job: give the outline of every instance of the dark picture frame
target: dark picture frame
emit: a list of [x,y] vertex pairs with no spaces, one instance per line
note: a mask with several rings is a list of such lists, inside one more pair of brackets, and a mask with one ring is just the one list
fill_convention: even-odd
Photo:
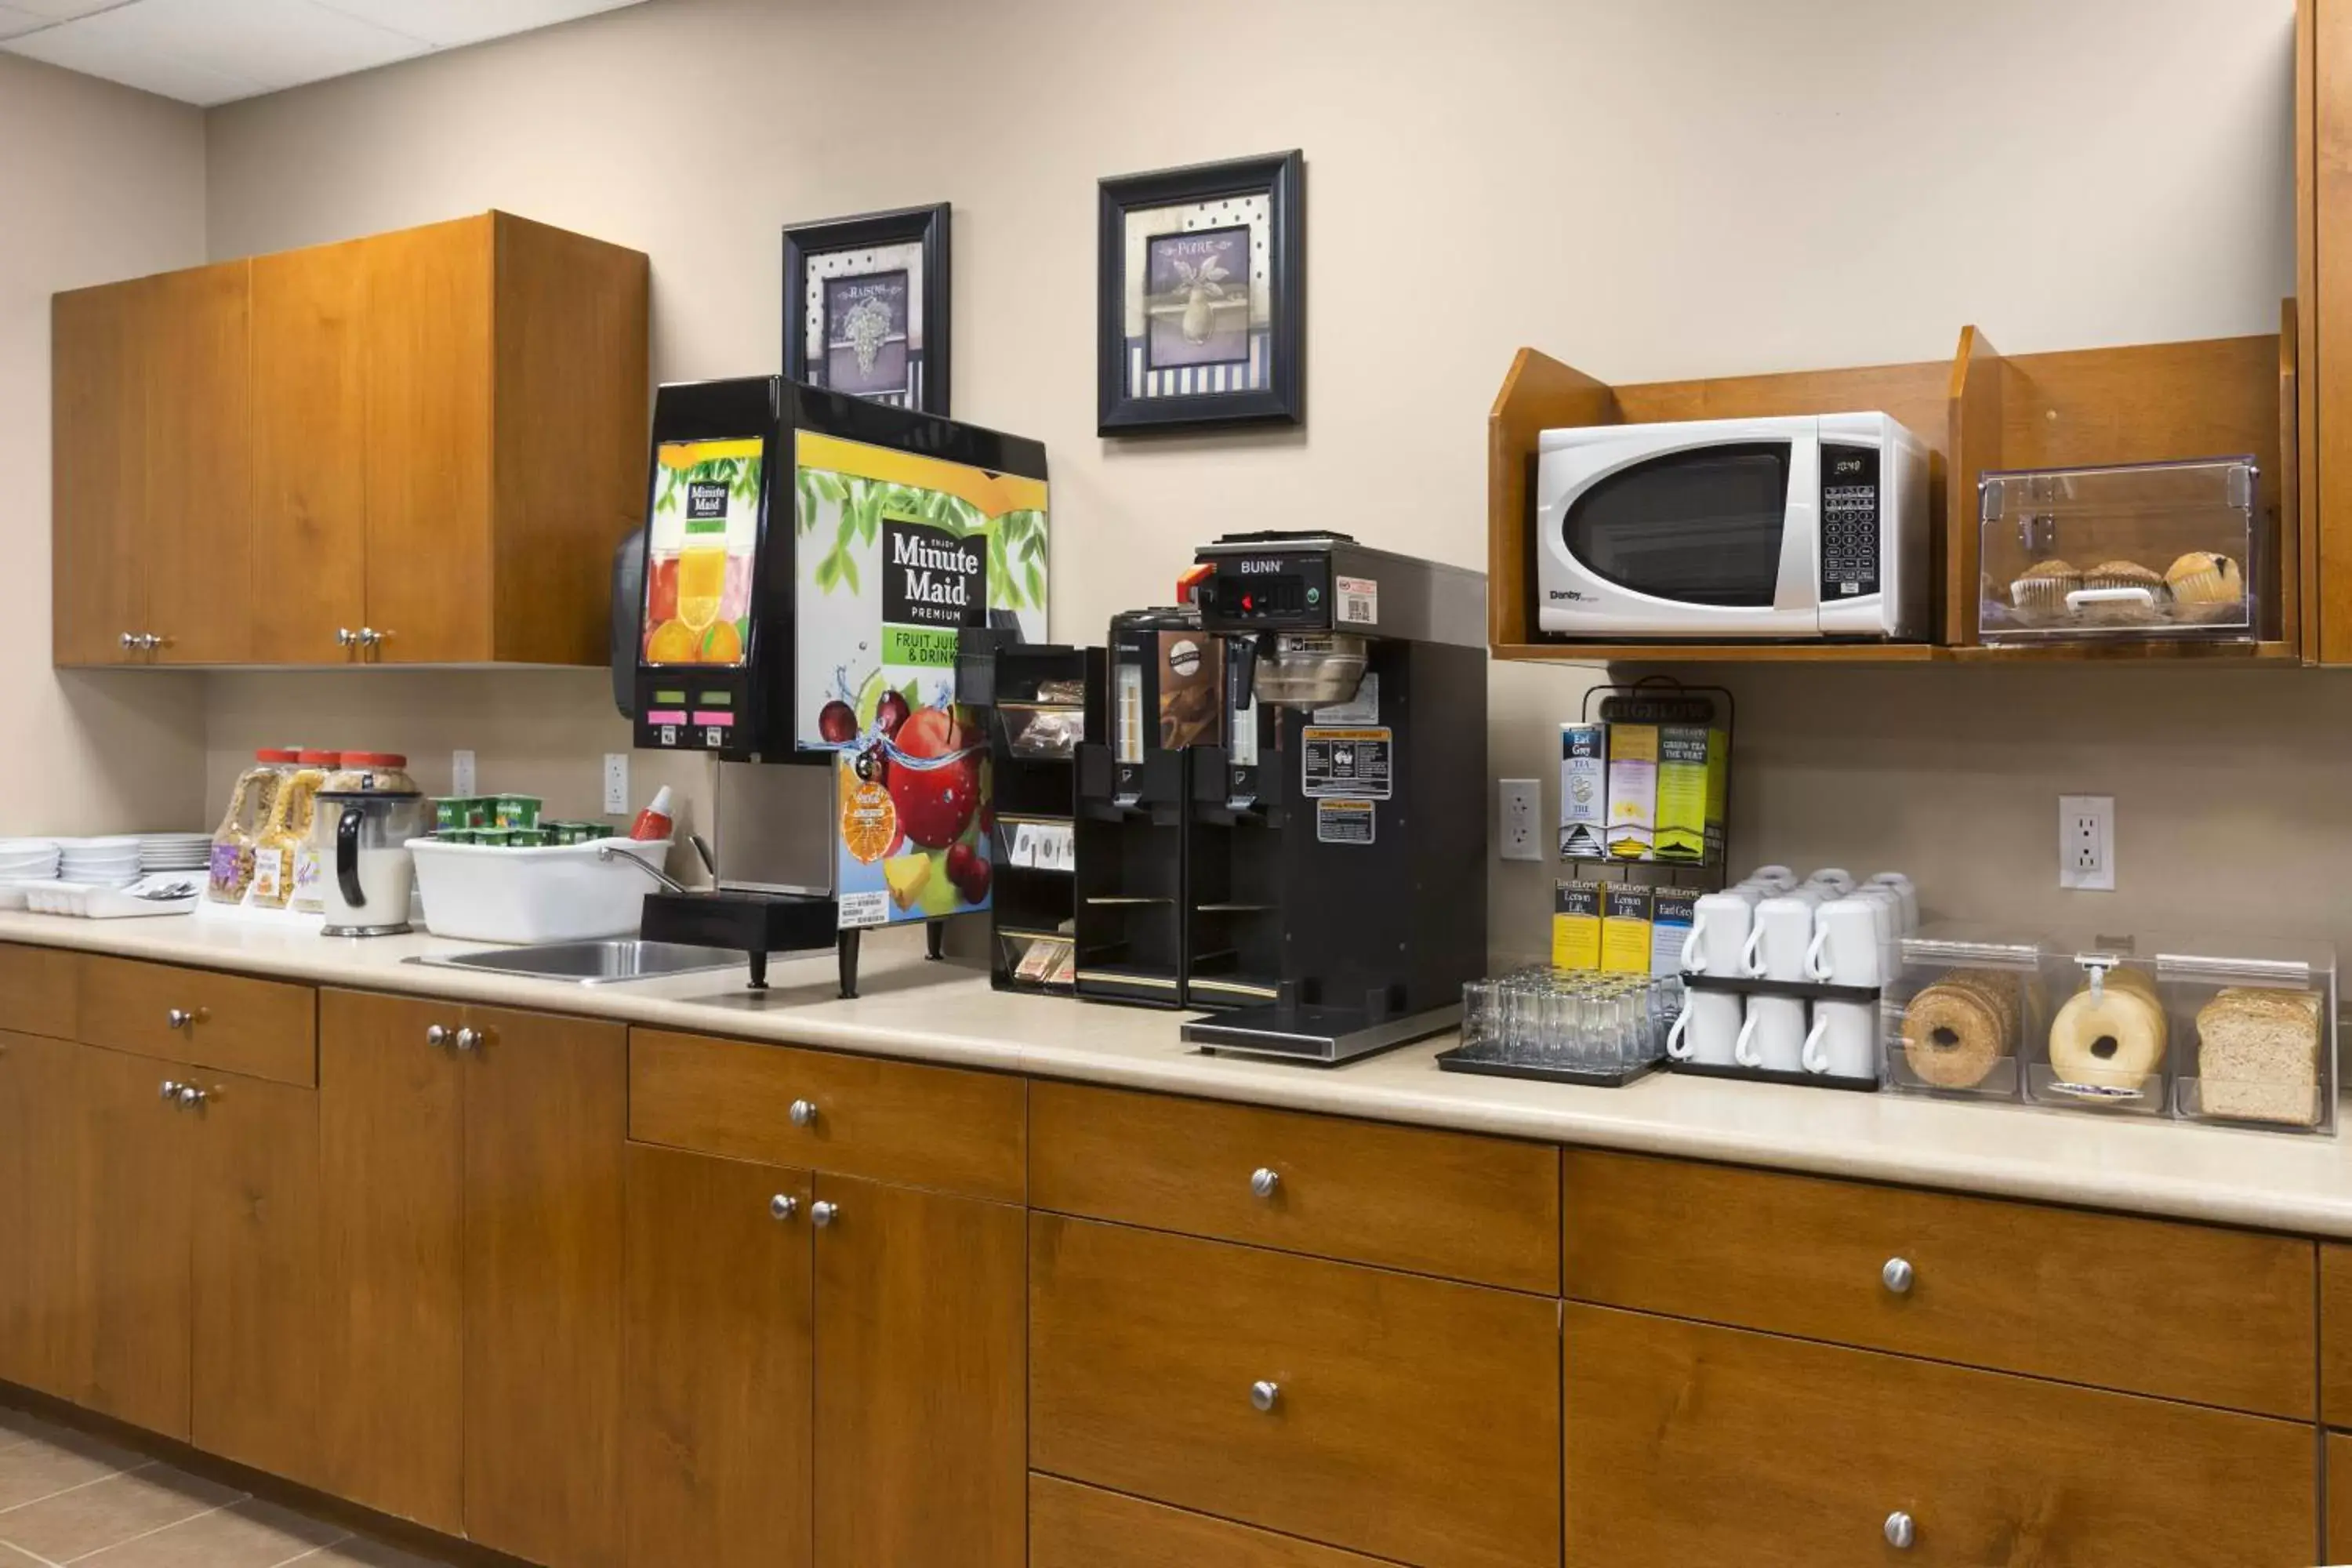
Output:
[[[945,202],[783,227],[783,373],[786,378],[941,416],[950,413],[950,204]],[[865,312],[863,321],[881,323],[866,348],[881,343],[882,362],[911,371],[908,385],[857,384],[832,371],[838,342],[820,342],[813,357],[808,337],[812,276],[824,294],[818,303],[820,320],[830,323],[848,284],[868,279],[864,297],[846,307]],[[900,262],[879,263],[868,273],[826,273],[823,258],[909,245],[920,248],[920,280],[914,283]],[[920,347],[910,344],[903,328],[920,309]]]
[[[1098,195],[1097,433],[1104,436],[1258,424],[1303,424],[1305,292],[1303,153],[1294,151],[1102,179]],[[1192,212],[1142,225],[1149,232],[1130,237],[1130,216],[1180,208]],[[1264,219],[1244,221],[1231,215],[1263,202]],[[1265,318],[1256,315],[1261,286]],[[1244,236],[1237,254],[1230,236]]]

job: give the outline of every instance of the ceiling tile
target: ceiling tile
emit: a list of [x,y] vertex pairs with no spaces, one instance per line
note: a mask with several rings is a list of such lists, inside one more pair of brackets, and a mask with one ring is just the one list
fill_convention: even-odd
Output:
[[128,0],[8,0],[7,9],[27,13],[48,22],[67,20],[107,10],[126,4]]
[[318,4],[349,16],[429,40],[438,47],[458,46],[538,28],[583,16],[642,3],[638,0],[315,0]]
[[268,90],[265,84],[175,58],[169,54],[118,38],[92,38],[82,33],[83,23],[54,26],[0,43],[0,49],[195,105],[209,106]]
[[12,37],[48,25],[45,18],[7,5],[0,5],[0,38]]
[[317,80],[386,64],[426,51],[425,41],[299,0],[135,0],[131,4],[59,26],[59,33],[84,32],[104,42],[120,42],[201,70],[250,81],[272,89]]

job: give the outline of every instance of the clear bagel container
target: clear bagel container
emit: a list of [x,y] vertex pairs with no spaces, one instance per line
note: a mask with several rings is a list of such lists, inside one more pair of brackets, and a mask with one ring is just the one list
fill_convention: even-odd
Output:
[[2334,1136],[2338,1086],[2336,953],[2327,943],[2287,942],[2164,942],[2154,959],[2158,986],[2171,1013],[2176,1068],[2171,1095],[2171,1112],[2182,1120],[2264,1131]]
[[2025,1051],[2044,1016],[2042,974],[2049,948],[2043,940],[2000,930],[1958,925],[1937,925],[1900,939],[1896,972],[1882,993],[1882,1088],[1901,1092],[1973,1100],[2017,1100],[2021,1095]]

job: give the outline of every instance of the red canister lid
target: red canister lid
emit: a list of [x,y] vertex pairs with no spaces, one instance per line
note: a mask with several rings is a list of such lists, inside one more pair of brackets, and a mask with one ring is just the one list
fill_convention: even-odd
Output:
[[333,767],[341,764],[343,753],[328,750],[305,749],[299,753],[298,762],[303,765]]
[[255,757],[257,762],[276,764],[292,764],[299,761],[299,754],[296,750],[266,748],[256,751]]
[[404,769],[407,760],[404,754],[365,752],[346,752],[341,754],[341,765],[347,768],[394,768]]

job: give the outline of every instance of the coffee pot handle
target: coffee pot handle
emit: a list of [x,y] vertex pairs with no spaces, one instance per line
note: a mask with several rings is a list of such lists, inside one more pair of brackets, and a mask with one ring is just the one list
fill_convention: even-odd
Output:
[[363,815],[356,805],[344,805],[337,823],[336,844],[336,874],[341,893],[345,905],[353,910],[365,908],[366,900],[358,872],[359,835]]

